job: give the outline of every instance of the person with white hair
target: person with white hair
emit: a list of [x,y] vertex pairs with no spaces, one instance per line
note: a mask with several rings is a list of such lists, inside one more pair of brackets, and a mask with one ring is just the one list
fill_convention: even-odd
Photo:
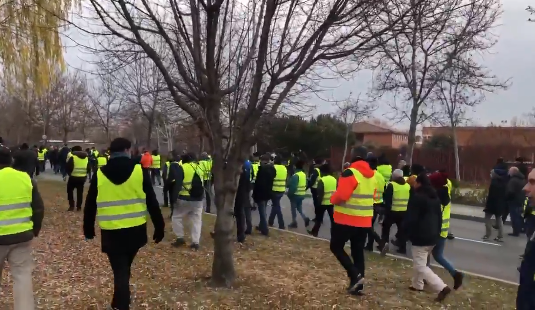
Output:
[[385,212],[385,218],[382,227],[381,241],[379,245],[382,254],[385,255],[389,249],[389,244],[390,230],[392,225],[395,224],[398,231],[396,237],[398,248],[397,252],[401,254],[406,254],[406,239],[403,234],[401,227],[406,213],[410,195],[410,186],[403,177],[403,171],[400,169],[395,169],[392,174],[392,181],[388,183],[383,195],[383,201]]

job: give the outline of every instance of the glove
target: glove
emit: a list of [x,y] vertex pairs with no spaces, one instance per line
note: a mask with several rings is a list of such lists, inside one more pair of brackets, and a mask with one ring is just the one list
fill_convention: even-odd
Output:
[[158,229],[154,231],[153,237],[153,241],[157,244],[163,240],[164,236],[164,230],[162,229]]

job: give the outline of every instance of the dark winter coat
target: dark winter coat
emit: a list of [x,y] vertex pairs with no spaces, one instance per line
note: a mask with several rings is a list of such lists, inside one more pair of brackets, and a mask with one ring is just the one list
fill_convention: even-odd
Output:
[[426,187],[422,186],[413,190],[409,203],[402,227],[411,242],[414,246],[435,246],[440,237],[442,222],[442,211],[441,202],[435,190],[431,187]]
[[30,149],[25,150],[18,150],[14,152],[13,157],[14,161],[12,167],[17,170],[22,171],[28,173],[31,177],[34,174],[39,163],[37,155],[35,151]]
[[[135,251],[144,246],[147,242],[147,225],[143,224],[135,227],[115,230],[101,230],[101,237],[102,251],[106,253],[115,252],[126,253]],[[123,184],[129,179],[135,167],[136,163],[127,157],[119,157],[115,158],[111,158],[106,165],[100,168],[101,172],[112,182],[117,185]],[[163,217],[147,170],[143,170],[143,182],[142,186],[146,196],[146,201],[147,209],[154,227],[155,233],[163,235],[165,226]],[[83,223],[84,234],[86,238],[91,239],[95,236],[95,225],[97,209],[97,197],[98,193],[97,182],[97,173],[92,178],[86,199]]]
[[68,154],[69,154],[70,150],[67,146],[65,146],[61,148],[59,152],[58,157],[59,164],[63,164],[62,165],[66,163]]
[[258,171],[254,186],[253,191],[252,197],[255,202],[268,201],[271,197],[273,182],[276,175],[276,171],[273,165],[269,164],[261,164],[258,169]]
[[250,207],[250,200],[249,195],[250,191],[249,190],[251,186],[250,180],[251,180],[250,172],[244,168],[242,168],[242,172],[240,175],[235,199],[235,208],[237,207],[236,206],[243,207]]
[[506,189],[505,200],[508,207],[511,211],[511,208],[523,208],[525,200],[526,195],[523,189],[526,183],[526,179],[524,175],[519,172],[514,172],[509,178]]
[[508,177],[506,171],[498,169],[499,170],[494,169],[491,173],[491,182],[488,190],[488,194],[484,211],[486,213],[492,214],[498,217],[504,213],[506,205],[506,200],[505,200],[508,181]]

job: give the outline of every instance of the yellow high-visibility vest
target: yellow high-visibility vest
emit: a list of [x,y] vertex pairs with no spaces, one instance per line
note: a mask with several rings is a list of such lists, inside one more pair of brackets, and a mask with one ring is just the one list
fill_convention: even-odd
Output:
[[317,172],[317,177],[314,183],[311,187],[312,188],[317,188],[318,184],[318,180],[321,178],[321,174],[319,168],[317,168],[313,169]]
[[281,193],[285,192],[287,175],[287,169],[284,165],[276,164],[275,163],[274,167],[276,171],[276,175],[274,179],[273,184],[272,191]]
[[86,177],[87,175],[87,171],[88,159],[87,157],[83,159],[82,159],[77,156],[73,156],[73,161],[74,167],[71,176],[76,177]]
[[0,195],[0,236],[11,235],[32,230],[33,228],[32,216],[33,212],[31,207],[33,186],[29,174],[7,167],[0,170]]
[[151,155],[152,157],[152,163],[151,168],[154,169],[159,169],[161,168],[160,155]]
[[71,154],[73,153],[69,151],[69,153],[67,155],[66,161],[68,162],[71,157],[74,156]]
[[190,192],[190,189],[191,191],[193,178],[196,172],[200,178],[202,172],[198,166],[199,165],[195,165],[192,163],[186,163],[181,165],[184,173],[183,176],[182,188],[180,189],[179,196],[190,196],[189,190]]
[[321,205],[331,205],[330,200],[332,196],[332,194],[336,191],[337,183],[337,179],[330,175],[326,175],[326,176],[321,177],[321,182],[323,183],[324,193]]
[[347,168],[352,171],[352,172],[358,183],[358,185],[349,199],[343,205],[334,205],[334,212],[335,212],[352,216],[367,217],[373,217],[374,192],[375,192],[377,186],[377,182],[375,178],[366,178],[357,170],[353,168]]
[[383,194],[385,189],[385,185],[386,183],[384,178],[382,174],[377,171],[375,171],[374,174],[377,184],[377,188],[376,193],[374,199],[374,203],[383,203]]
[[207,159],[199,161],[200,170],[201,169],[202,170],[202,174],[200,176],[204,181],[211,179],[212,161],[213,160]]
[[402,212],[407,210],[407,206],[409,201],[411,186],[407,183],[406,183],[402,185],[395,182],[390,182],[393,188],[392,205],[392,209],[390,210],[397,212]]
[[97,186],[98,190],[97,201],[97,220],[102,230],[114,230],[128,228],[142,225],[146,223],[147,217],[146,196],[143,190],[143,174],[141,165],[136,165],[129,179],[125,182],[119,185],[114,184],[102,173],[100,169],[97,172]]
[[98,158],[97,156],[97,165],[99,168],[106,165],[108,160],[107,157],[103,156],[99,156]]
[[257,177],[258,171],[260,165],[261,164],[257,162],[253,162],[252,165],[253,175],[251,175],[251,182],[254,183],[255,183]]
[[299,171],[294,174],[298,176],[298,182],[297,189],[295,193],[296,196],[305,196],[306,184],[307,182],[306,175],[303,171]]
[[38,152],[38,160],[40,161],[44,161],[45,159],[45,154],[46,154],[45,150],[41,150],[39,151]]

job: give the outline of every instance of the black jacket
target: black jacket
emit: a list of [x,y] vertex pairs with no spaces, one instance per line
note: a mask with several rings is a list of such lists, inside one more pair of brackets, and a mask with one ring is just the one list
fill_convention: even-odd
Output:
[[14,161],[13,166],[14,169],[28,173],[31,177],[34,174],[39,163],[38,158],[36,152],[30,149],[25,150],[19,150],[14,152],[13,157]]
[[251,182],[250,183],[251,176],[247,171],[246,169],[242,168],[242,172],[240,175],[235,200],[235,206],[248,207],[250,207],[250,201],[249,197]]
[[[193,198],[190,196],[183,196],[179,195],[179,194],[183,187],[184,171],[181,165],[179,165],[177,161],[170,164],[170,165],[166,181],[165,181],[167,185],[170,190],[170,201],[173,205],[178,199],[188,201],[202,201],[203,197],[199,198]],[[183,161],[182,165],[187,164],[191,164],[193,163]]]
[[509,208],[523,208],[526,196],[523,190],[524,185],[525,187],[526,181],[525,177],[521,172],[517,172],[511,175],[507,184],[505,198],[506,203]]
[[67,156],[70,151],[71,150],[67,147],[65,146],[61,148],[58,155],[58,160],[60,164],[62,164],[66,163],[67,159]]
[[267,201],[271,199],[271,195],[273,186],[273,182],[276,175],[276,171],[273,165],[269,164],[261,164],[258,169],[258,171],[254,186],[253,191],[252,197],[255,202]]
[[[146,224],[125,229],[111,230],[101,230],[102,251],[106,253],[115,252],[128,252],[135,251],[144,246],[147,242],[147,231]],[[122,184],[130,178],[135,166],[135,162],[126,157],[110,158],[106,166],[99,168],[102,172],[109,180],[115,184]],[[95,235],[95,224],[97,209],[97,204],[96,202],[98,193],[97,184],[97,173],[92,178],[85,202],[83,226],[85,238],[92,239]],[[146,195],[146,201],[147,209],[153,223],[155,231],[163,235],[165,224],[150,178],[148,171],[143,169],[143,190]]]
[[[66,171],[69,176],[69,180],[73,180],[84,181],[85,183],[86,177],[75,177],[71,176],[74,168],[74,156],[75,156],[81,159],[84,159],[88,157],[88,154],[84,151],[75,151],[69,159],[66,164]],[[91,171],[91,167],[88,159],[88,163],[86,169],[87,174]]]
[[306,189],[311,188],[312,188],[312,186],[320,176],[318,172],[319,171],[314,168],[318,168],[314,166],[311,170],[309,176],[310,174],[310,177],[308,181]]
[[503,215],[505,208],[506,203],[505,199],[508,180],[506,173],[501,175],[495,169],[491,173],[491,182],[488,191],[488,195],[486,201],[484,212],[499,216]]
[[420,187],[412,192],[407,211],[402,227],[408,238],[414,246],[433,246],[436,244],[440,237],[442,222],[442,211],[441,202],[435,190],[430,187]]

